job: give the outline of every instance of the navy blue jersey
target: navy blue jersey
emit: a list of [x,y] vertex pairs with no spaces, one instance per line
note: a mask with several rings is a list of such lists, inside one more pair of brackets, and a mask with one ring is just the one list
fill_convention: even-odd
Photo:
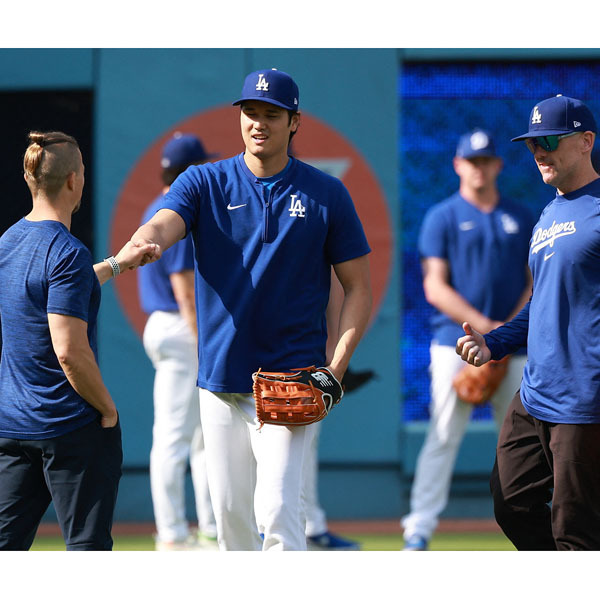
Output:
[[[527,284],[526,270],[529,241],[534,221],[528,210],[502,198],[492,212],[485,213],[467,201],[458,193],[430,208],[425,217],[419,236],[419,251],[422,258],[436,257],[449,261],[449,284],[475,308],[490,319],[504,322],[515,308]],[[443,345],[455,346],[457,338],[463,336],[462,326],[435,308],[431,320],[433,338]]]
[[[175,298],[170,280],[170,275],[194,268],[193,248],[191,236],[189,235],[182,240],[178,242],[164,252],[160,260],[146,265],[137,270],[139,299],[142,309],[147,315],[155,311],[178,311],[179,307]],[[155,213],[162,204],[163,196],[162,194],[145,210],[141,224],[146,223]]]
[[366,255],[370,249],[350,196],[340,181],[294,158],[280,179],[271,186],[266,186],[249,171],[241,154],[227,160],[191,167],[178,177],[166,195],[162,207],[176,211],[183,219],[193,239],[196,270],[196,294],[199,346],[199,386],[216,392],[249,393],[252,388],[251,374],[260,367],[266,370],[279,370],[324,363],[326,336],[325,310],[328,303],[332,265]]
[[531,301],[516,321],[485,336],[494,357],[499,357],[508,345],[526,341],[528,348],[528,361],[524,371],[521,394],[523,404],[529,413],[540,420],[557,423],[600,423],[600,180],[596,180],[586,186],[569,194],[559,195],[544,209],[532,234],[529,262],[533,277],[533,293]]
[[66,378],[53,349],[47,315],[51,313],[76,317],[87,322],[89,343],[97,360],[96,320],[100,302],[100,284],[94,271],[90,251],[67,230],[63,224],[55,221],[34,222],[22,219],[4,233],[0,240],[0,307],[3,345],[0,363],[0,437],[20,439],[43,439],[59,436],[86,424],[99,416],[98,412],[77,394]]

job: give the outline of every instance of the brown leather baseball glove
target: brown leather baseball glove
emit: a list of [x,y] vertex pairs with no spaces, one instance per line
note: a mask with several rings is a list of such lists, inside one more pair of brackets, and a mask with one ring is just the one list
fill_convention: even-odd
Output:
[[485,404],[493,395],[506,375],[508,366],[509,356],[507,356],[498,361],[491,360],[480,367],[476,367],[470,364],[466,364],[456,376],[453,381],[453,385],[457,393],[459,399],[469,404],[479,405]]
[[342,386],[327,368],[311,366],[304,368],[299,368],[289,372],[268,372],[260,370],[252,375],[253,381],[253,391],[256,407],[257,418],[261,425],[268,423],[282,425],[305,425],[316,422],[324,418],[335,404],[339,403],[343,395]]

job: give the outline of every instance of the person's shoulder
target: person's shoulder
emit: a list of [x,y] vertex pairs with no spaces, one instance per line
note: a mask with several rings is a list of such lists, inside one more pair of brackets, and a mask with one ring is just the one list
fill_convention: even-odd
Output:
[[33,231],[37,232],[37,235],[29,235],[30,243],[34,243],[45,248],[48,264],[56,266],[68,263],[78,265],[82,268],[93,265],[92,251],[79,239],[68,230],[62,223],[55,221],[44,221],[31,224]]
[[7,228],[4,232],[0,237],[0,240],[5,239],[5,240],[11,237],[16,233],[22,231],[26,225],[27,221],[23,217],[16,222]]
[[594,198],[596,202],[600,202],[600,177],[599,177],[586,186],[585,189],[588,195]]
[[205,164],[193,166],[193,168],[198,170],[199,173],[214,174],[226,173],[236,168],[239,161],[239,154],[228,158],[217,161],[204,163]]
[[313,181],[322,185],[326,185],[335,188],[345,189],[344,185],[340,179],[320,169],[315,166],[293,157],[294,162],[293,166],[296,175],[308,181]]
[[64,240],[65,250],[80,254],[84,257],[86,261],[92,259],[92,254],[89,248],[78,238],[66,229],[57,233],[57,238]]
[[465,202],[457,191],[451,195],[436,202],[429,207],[426,212],[426,216],[430,218],[449,214],[454,212],[465,204]]
[[213,162],[209,162],[198,165],[192,165],[185,170],[178,178],[181,183],[188,184],[193,186],[197,184],[200,185],[209,181],[220,180],[224,177],[231,176],[238,169],[239,155]]

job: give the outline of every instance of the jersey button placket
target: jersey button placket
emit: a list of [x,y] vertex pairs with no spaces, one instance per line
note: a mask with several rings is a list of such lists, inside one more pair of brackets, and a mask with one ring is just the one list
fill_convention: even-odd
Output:
[[269,242],[269,211],[271,203],[271,189],[261,184],[262,189],[263,205],[264,206],[263,211],[264,218],[263,221],[263,231],[262,242]]

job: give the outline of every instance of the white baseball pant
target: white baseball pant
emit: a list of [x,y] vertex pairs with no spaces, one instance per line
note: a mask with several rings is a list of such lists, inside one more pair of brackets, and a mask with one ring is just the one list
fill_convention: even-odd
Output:
[[[259,430],[253,395],[216,393],[201,388],[199,396],[205,443],[208,479],[216,519],[219,545],[220,550],[306,550],[304,503],[302,496],[304,463],[313,439],[314,429],[313,425],[292,427],[266,424]],[[259,537],[261,532],[264,536],[264,541]]]
[[[438,517],[447,505],[452,476],[457,454],[474,407],[459,400],[452,385],[454,377],[466,363],[456,354],[454,346],[446,346],[433,342],[430,347],[431,361],[430,365],[431,387],[430,421],[425,441],[417,459],[415,475],[410,495],[410,514],[402,518],[401,523],[404,528],[404,538],[407,539],[413,535],[419,535],[429,540],[438,524]],[[509,363],[507,374],[491,400],[494,419],[498,430],[501,425],[509,404],[520,386],[526,357],[518,355],[512,357]]]
[[328,529],[325,512],[319,503],[318,488],[318,454],[319,436],[321,428],[321,422],[317,422],[310,426],[314,428],[313,439],[308,452],[305,463],[304,478],[304,490],[305,514],[306,518],[305,533],[307,537],[312,536],[317,536],[327,532]]
[[216,526],[207,481],[203,433],[201,425],[196,383],[197,375],[197,351],[195,341],[187,323],[178,312],[155,311],[150,316],[145,327],[143,337],[144,347],[155,368],[154,389],[154,418],[152,447],[150,455],[150,479],[155,520],[159,540],[164,542],[183,541],[189,536],[189,529],[185,508],[185,477],[189,458],[199,529],[202,533],[212,536],[216,535]]

